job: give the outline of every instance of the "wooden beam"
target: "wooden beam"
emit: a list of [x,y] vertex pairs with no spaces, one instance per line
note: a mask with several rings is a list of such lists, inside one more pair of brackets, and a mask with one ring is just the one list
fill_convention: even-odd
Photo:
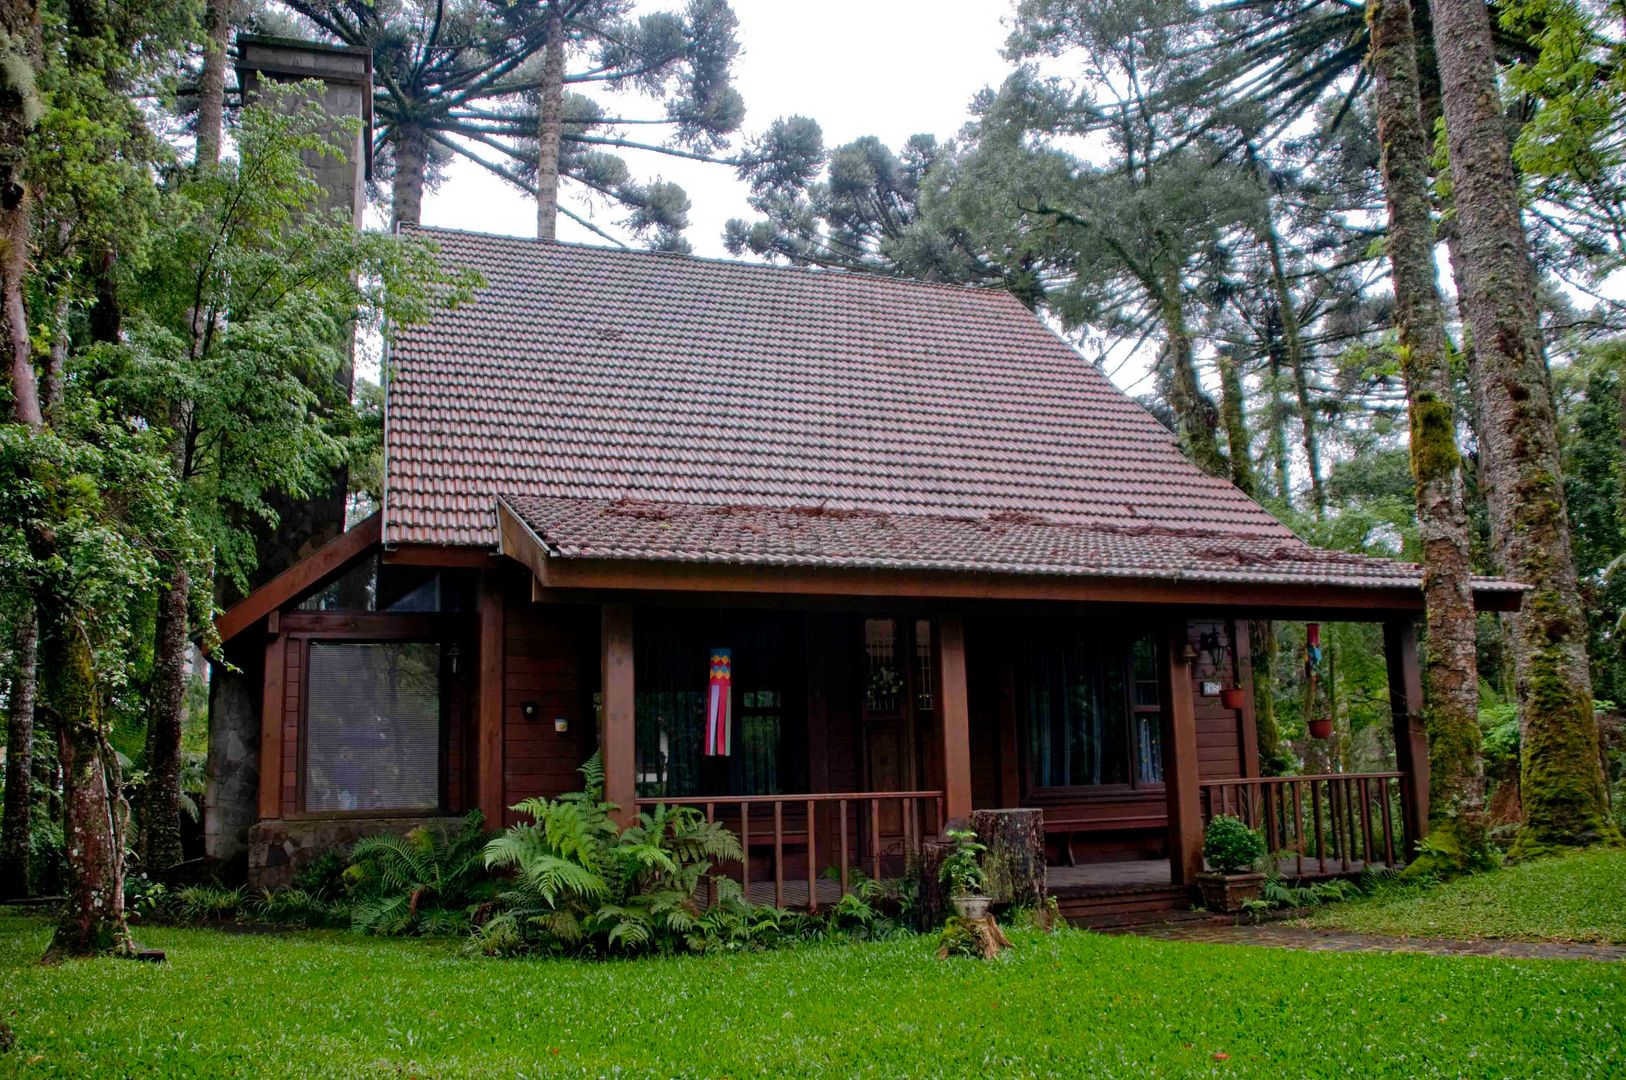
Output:
[[1190,643],[1187,620],[1182,618],[1170,621],[1163,636],[1160,687],[1162,706],[1163,769],[1169,833],[1168,844],[1173,884],[1191,886],[1203,865],[1202,849],[1203,839],[1199,792],[1199,767],[1191,666],[1185,655]]
[[496,564],[498,552],[484,547],[419,544],[399,544],[382,548],[380,558],[384,564],[461,569],[486,569]]
[[216,624],[222,645],[247,628],[339,572],[379,543],[381,535],[381,515],[375,513],[295,564],[217,617]]
[[612,816],[618,825],[625,827],[635,819],[636,776],[635,743],[635,669],[633,623],[633,608],[629,605],[611,603],[602,607],[601,676],[602,727],[600,738],[605,779],[605,798],[619,808]]
[[482,575],[479,603],[479,662],[477,692],[476,745],[476,804],[484,815],[488,828],[501,829],[505,823],[504,751],[503,732],[505,712],[505,599],[500,572],[489,571]]
[[284,683],[286,676],[286,654],[288,639],[277,635],[267,641],[265,649],[264,681],[262,689],[258,805],[258,817],[262,820],[279,819],[283,816],[281,803],[283,762]]
[[948,819],[969,818],[972,808],[972,789],[969,729],[969,708],[964,620],[961,615],[945,615],[939,623],[941,756],[945,797],[945,814]]
[[1429,789],[1430,773],[1427,738],[1423,720],[1423,692],[1420,668],[1417,623],[1409,619],[1391,619],[1384,624],[1384,641],[1396,755],[1396,769],[1401,772],[1402,817],[1407,846],[1406,859],[1411,859],[1418,842],[1426,833],[1429,816]]

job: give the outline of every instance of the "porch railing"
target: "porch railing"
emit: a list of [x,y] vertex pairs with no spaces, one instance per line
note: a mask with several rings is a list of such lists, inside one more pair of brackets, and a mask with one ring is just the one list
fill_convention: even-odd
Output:
[[[721,822],[737,836],[745,856],[740,863],[716,868],[716,873],[736,878],[747,898],[764,903],[770,894],[775,907],[802,906],[816,912],[821,903],[832,903],[850,891],[855,870],[881,881],[891,869],[900,872],[910,855],[917,853],[924,838],[936,835],[945,822],[943,791],[906,791],[680,798],[645,797],[634,800],[639,811],[659,805],[693,807],[702,811],[708,821]],[[771,866],[771,876],[753,877],[752,852],[763,852]],[[804,864],[794,878],[787,873],[787,855]]]
[[1408,844],[1402,823],[1402,772],[1265,777],[1200,782],[1199,788],[1204,825],[1218,814],[1234,814],[1264,834],[1269,853],[1288,856],[1278,865],[1285,875],[1291,867],[1302,877],[1308,864],[1319,874],[1347,873],[1380,863],[1392,868],[1403,860]]

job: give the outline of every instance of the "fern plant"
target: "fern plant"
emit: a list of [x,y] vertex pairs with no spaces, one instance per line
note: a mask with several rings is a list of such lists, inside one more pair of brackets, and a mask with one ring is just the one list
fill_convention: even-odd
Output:
[[422,826],[401,836],[383,835],[365,838],[355,844],[344,880],[354,895],[350,925],[355,932],[382,935],[442,934],[466,932],[477,907],[492,896],[496,886],[485,871],[483,852],[489,837],[479,811],[473,811],[457,831]]
[[624,831],[609,818],[614,806],[603,801],[603,768],[596,754],[583,767],[584,789],[553,800],[529,799],[513,807],[532,820],[511,827],[485,845],[485,866],[512,873],[512,887],[497,897],[501,912],[479,931],[479,947],[490,953],[507,953],[536,948],[558,951],[624,952],[693,950],[713,930],[729,932],[720,921],[731,915],[743,918],[747,906],[736,890],[722,889],[709,912],[695,900],[701,882],[717,862],[738,860],[744,856],[733,834],[691,808],[660,805],[642,814]]

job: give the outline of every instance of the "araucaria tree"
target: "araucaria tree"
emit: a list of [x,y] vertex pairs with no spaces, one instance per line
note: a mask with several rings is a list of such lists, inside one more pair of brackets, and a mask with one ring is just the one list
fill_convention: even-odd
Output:
[[1446,339],[1444,310],[1437,285],[1428,170],[1430,144],[1422,121],[1414,18],[1408,0],[1369,0],[1370,55],[1388,220],[1387,249],[1395,298],[1396,345],[1408,395],[1410,454],[1423,561],[1427,628],[1425,723],[1429,739],[1430,805],[1431,870],[1460,870],[1486,863],[1489,846],[1484,810],[1484,774],[1480,751],[1475,615],[1471,587],[1471,550],[1454,406],[1454,383]]
[[1530,855],[1552,846],[1585,844],[1619,837],[1608,817],[1587,654],[1587,618],[1580,600],[1561,476],[1557,425],[1539,318],[1536,272],[1528,251],[1497,76],[1488,7],[1478,0],[1433,0],[1433,38],[1441,78],[1453,196],[1460,238],[1455,250],[1472,353],[1493,535],[1505,572],[1532,587],[1514,621],[1514,656],[1521,710],[1521,795],[1526,819],[1513,853]]

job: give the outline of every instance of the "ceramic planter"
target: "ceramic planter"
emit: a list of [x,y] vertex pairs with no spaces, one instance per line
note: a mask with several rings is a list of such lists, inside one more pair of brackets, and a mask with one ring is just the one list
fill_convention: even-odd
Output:
[[1246,691],[1240,687],[1221,689],[1220,698],[1221,704],[1228,709],[1240,709],[1246,706]]
[[986,896],[978,895],[974,896],[955,896],[950,898],[950,902],[959,917],[970,920],[979,920],[987,916],[991,898]]
[[1240,912],[1247,901],[1260,899],[1266,876],[1256,872],[1229,874],[1209,871],[1198,874],[1196,879],[1206,907],[1212,911],[1231,914]]
[[1311,737],[1318,739],[1329,739],[1333,733],[1333,723],[1331,719],[1313,719],[1307,722],[1308,732]]

